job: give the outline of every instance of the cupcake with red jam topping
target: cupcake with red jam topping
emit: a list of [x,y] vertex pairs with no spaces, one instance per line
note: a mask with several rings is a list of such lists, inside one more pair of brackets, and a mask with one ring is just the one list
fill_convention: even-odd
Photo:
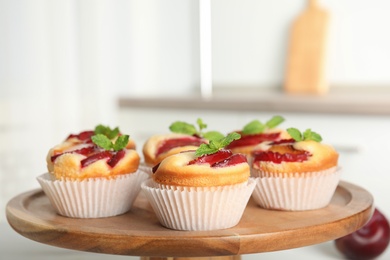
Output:
[[311,210],[326,207],[329,203],[339,182],[341,173],[338,163],[339,154],[332,146],[321,143],[322,137],[308,128],[303,134],[296,128],[286,129],[292,138],[271,143],[267,150],[256,153],[252,163],[252,173],[256,178],[257,184],[253,193],[253,197],[257,204],[262,207],[268,209],[296,211],[301,210]]
[[201,119],[197,119],[197,123],[198,129],[195,125],[180,121],[176,121],[169,126],[171,133],[155,135],[149,138],[145,143],[142,150],[146,167],[147,166],[152,167],[161,162],[165,158],[171,155],[179,153],[183,151],[191,150],[195,150],[202,144],[207,144],[209,138],[219,138],[223,136],[222,134],[216,131],[209,131],[205,132],[204,130],[207,126]]
[[50,149],[46,159],[48,172],[37,178],[43,190],[50,200],[52,205],[60,215],[77,218],[93,218],[113,216],[125,213],[130,209],[133,202],[140,190],[140,183],[149,176],[138,169],[140,158],[139,154],[133,149],[134,145],[128,135],[122,135],[117,128],[113,129],[100,125],[93,131],[84,131],[78,134],[72,134],[63,142]]
[[266,143],[280,140],[290,138],[289,134],[283,129],[277,128],[285,119],[281,116],[274,116],[269,120],[265,123],[263,123],[258,120],[254,120],[245,125],[242,130],[236,132],[240,134],[241,138],[232,142],[227,148],[228,149],[232,150],[233,153],[240,153],[245,154],[250,161],[252,158],[252,153],[257,150],[262,149],[262,144]]
[[178,230],[213,230],[230,228],[238,224],[256,183],[250,176],[250,167],[244,154],[233,154],[230,150],[224,149],[227,144],[241,136],[236,133],[232,133],[227,136],[217,140],[212,140],[207,144],[202,144],[194,151],[185,151],[165,158],[153,168],[153,177],[142,184],[142,189],[153,208],[161,224],[168,228]]
[[287,132],[283,129],[277,127],[286,120],[281,116],[274,116],[266,122],[264,124],[258,120],[254,120],[245,125],[242,130],[236,132],[240,134],[241,138],[232,142],[227,148],[231,150],[234,153],[240,153],[246,155],[249,163],[251,165],[253,158],[254,153],[268,149],[269,143],[280,140],[291,138]]

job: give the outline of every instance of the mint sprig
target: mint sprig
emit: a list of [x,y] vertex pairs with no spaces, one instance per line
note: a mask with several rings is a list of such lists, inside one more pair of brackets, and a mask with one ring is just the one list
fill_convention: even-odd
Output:
[[204,133],[203,132],[203,137],[208,140],[210,141],[211,140],[218,140],[223,138],[224,136],[223,134],[217,131],[209,131]]
[[258,134],[263,132],[268,129],[272,129],[281,124],[285,119],[281,116],[274,116],[264,124],[258,120],[254,120],[245,125],[242,131],[243,134]]
[[241,135],[235,132],[233,132],[224,137],[218,139],[214,139],[210,140],[208,144],[201,144],[197,150],[195,152],[195,156],[199,157],[199,156],[211,154],[216,153],[216,152],[230,144],[232,141],[237,140],[241,138]]
[[[91,137],[92,142],[98,146],[106,150],[111,150],[118,151],[123,149],[127,146],[129,139],[129,135],[119,135],[120,131],[118,127],[117,127],[113,129],[107,126],[99,125],[95,127],[94,134],[96,134]],[[116,138],[115,142],[111,141]]]
[[99,125],[95,127],[94,133],[97,134],[102,134],[106,136],[110,139],[112,139],[116,137],[120,132],[118,127],[111,129],[110,127],[102,125]]
[[298,142],[301,141],[306,141],[310,140],[318,142],[320,142],[322,141],[322,137],[318,133],[314,132],[310,129],[306,129],[302,134],[297,128],[288,128],[287,131],[292,138],[296,141]]
[[169,128],[172,131],[170,132],[179,133],[190,135],[194,135],[198,133],[198,132],[195,126],[181,121],[177,121],[173,123],[172,123]]
[[191,135],[191,136],[196,135],[200,137],[202,137],[209,140],[216,140],[220,139],[225,136],[221,133],[217,131],[210,131],[204,132],[203,130],[207,128],[207,124],[204,123],[202,119],[198,118],[196,122],[197,124],[197,128],[195,125],[191,124],[181,121],[177,121],[173,123],[169,126],[170,131],[174,133],[178,133],[182,134]]

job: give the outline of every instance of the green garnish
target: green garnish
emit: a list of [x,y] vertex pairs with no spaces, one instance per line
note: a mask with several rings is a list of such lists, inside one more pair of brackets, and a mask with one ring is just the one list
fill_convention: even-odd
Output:
[[224,137],[225,136],[221,133],[217,131],[209,131],[204,133],[203,132],[203,137],[208,140],[218,140]]
[[110,127],[106,126],[104,126],[100,124],[101,125],[96,126],[94,132],[96,134],[102,134],[111,139],[115,138],[119,133],[120,132],[118,127],[111,129]]
[[301,141],[305,141],[312,140],[317,142],[321,142],[322,141],[322,137],[317,133],[310,130],[312,129],[306,129],[305,132],[301,133],[298,129],[294,128],[288,128],[287,131],[294,140],[298,142]]
[[[127,146],[129,139],[129,135],[119,135],[120,132],[118,127],[117,126],[114,130],[109,127],[101,125],[99,125],[95,128],[94,133],[96,134],[91,137],[92,142],[98,146],[106,150],[111,150],[118,151],[123,149]],[[115,142],[111,141],[116,138]]]
[[209,141],[209,144],[201,144],[197,150],[195,151],[195,155],[198,157],[204,155],[211,154],[215,153],[222,148],[223,148],[230,144],[232,141],[237,140],[241,138],[241,135],[235,132],[233,132],[224,137],[217,139],[213,139]]
[[177,133],[179,133],[191,135],[197,134],[198,132],[194,125],[189,124],[185,122],[179,121],[175,121],[177,122],[172,123],[169,128],[172,132]]
[[204,123],[202,119],[198,118],[197,120],[197,124],[199,129],[196,128],[195,125],[180,121],[177,121],[171,124],[169,128],[171,132],[184,134],[191,135],[191,136],[196,135],[200,137],[202,137],[209,140],[216,140],[221,139],[223,136],[224,138],[223,134],[217,131],[211,131],[203,132],[204,129],[207,128],[207,124]]
[[280,116],[274,116],[264,124],[262,123],[258,120],[254,120],[245,125],[242,131],[243,134],[258,134],[264,132],[265,130],[274,128],[280,124],[284,121],[284,118]]

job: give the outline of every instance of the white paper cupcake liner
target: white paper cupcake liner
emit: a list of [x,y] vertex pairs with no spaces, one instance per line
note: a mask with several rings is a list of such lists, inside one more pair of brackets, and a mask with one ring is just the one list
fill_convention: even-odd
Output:
[[140,170],[148,174],[149,177],[151,177],[153,173],[152,172],[152,167],[147,165],[144,163],[140,163],[139,167],[139,171]]
[[201,187],[183,187],[171,186],[161,187],[150,179],[140,185],[143,191],[155,212],[161,224],[168,228],[176,230],[185,230],[200,231],[224,229],[232,227],[238,224],[255,186],[255,179],[250,179],[246,183],[235,185],[205,188]]
[[[253,164],[254,157],[252,156],[254,155],[249,155],[245,156],[247,157],[248,164],[251,165]],[[250,167],[250,176],[252,177],[256,177],[256,172],[254,168],[252,167]]]
[[141,171],[135,173],[120,175],[112,179],[98,178],[91,178],[80,181],[72,180],[56,180],[51,177],[51,174],[46,173],[36,177],[46,195],[49,199],[52,205],[58,214],[68,217],[77,218],[99,218],[119,215],[129,211],[135,199],[140,191],[140,186],[142,182],[148,178],[148,175]]
[[319,172],[307,173],[303,177],[298,174],[293,174],[288,177],[260,177],[256,178],[256,186],[253,192],[252,196],[255,202],[261,207],[267,209],[294,211],[312,210],[326,207],[330,202],[340,180],[341,170],[340,168],[331,168],[331,169]]

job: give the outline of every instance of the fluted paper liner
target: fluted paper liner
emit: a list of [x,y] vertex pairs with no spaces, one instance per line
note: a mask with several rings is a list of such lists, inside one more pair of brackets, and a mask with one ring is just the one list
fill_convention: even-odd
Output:
[[312,210],[326,207],[330,202],[340,180],[341,170],[340,168],[332,168],[325,171],[306,173],[304,175],[296,173],[286,177],[277,177],[267,173],[262,173],[267,177],[256,177],[256,186],[253,192],[252,196],[255,202],[261,207],[267,209],[294,211]]
[[141,186],[142,189],[155,212],[161,224],[168,228],[176,230],[183,230],[200,231],[224,229],[232,227],[238,224],[241,218],[255,186],[255,180],[250,178],[248,182],[241,184],[227,186],[213,187],[193,187],[161,186],[157,184],[151,179],[145,181]]
[[100,178],[89,178],[81,181],[65,179],[63,180],[56,180],[48,173],[43,174],[37,178],[44,192],[49,199],[52,205],[58,214],[68,217],[77,218],[99,218],[119,215],[128,212],[140,190],[141,183],[148,178],[147,174],[141,171],[138,171],[134,173],[119,175],[112,179]]
[[152,167],[148,165],[145,163],[141,162],[139,166],[139,170],[141,170],[146,173],[147,173],[149,177],[151,177],[153,173],[152,172]]

